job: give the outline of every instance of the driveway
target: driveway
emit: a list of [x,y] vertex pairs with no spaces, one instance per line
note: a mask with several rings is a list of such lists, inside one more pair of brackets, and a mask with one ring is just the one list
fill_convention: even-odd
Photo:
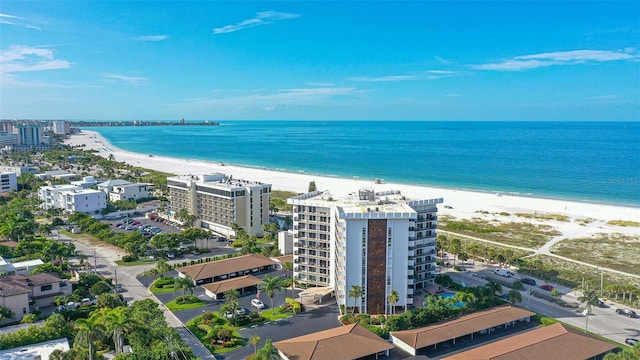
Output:
[[[255,335],[259,336],[261,340],[257,347],[263,346],[266,339],[270,339],[275,342],[341,326],[341,324],[338,320],[339,312],[337,305],[334,303],[327,303],[326,306],[277,321],[245,329],[239,331],[242,337],[249,339]],[[249,343],[248,345],[229,353],[223,354],[216,354],[216,359],[233,360],[245,359],[249,355],[253,354],[254,348]]]

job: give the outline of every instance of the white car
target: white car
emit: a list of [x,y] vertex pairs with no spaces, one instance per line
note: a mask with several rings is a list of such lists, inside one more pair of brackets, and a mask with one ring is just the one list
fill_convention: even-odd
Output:
[[263,309],[265,306],[262,301],[261,301],[258,299],[252,299],[251,302],[252,307],[254,307],[258,309]]

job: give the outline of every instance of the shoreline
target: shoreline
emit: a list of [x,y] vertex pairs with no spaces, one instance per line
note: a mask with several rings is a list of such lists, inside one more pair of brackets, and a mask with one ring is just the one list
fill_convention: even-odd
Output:
[[272,184],[273,189],[305,193],[310,182],[314,181],[318,190],[327,190],[336,195],[345,195],[364,187],[372,188],[376,191],[397,190],[412,197],[425,198],[444,198],[444,205],[439,209],[439,213],[460,218],[468,218],[479,217],[478,211],[494,213],[507,212],[511,214],[520,213],[543,213],[567,215],[570,219],[587,218],[603,220],[626,220],[637,221],[640,217],[640,208],[633,205],[612,204],[585,200],[572,200],[498,191],[440,187],[398,183],[388,183],[374,184],[376,179],[365,179],[355,176],[351,179],[345,178],[338,175],[311,174],[301,170],[297,172],[254,166],[244,166],[223,162],[215,163],[210,161],[168,157],[163,155],[145,154],[132,152],[115,147],[98,132],[93,130],[82,130],[81,134],[74,134],[64,142],[70,145],[86,145],[83,150],[95,150],[99,156],[106,157],[113,155],[116,161],[123,162],[133,165],[179,175],[221,172],[239,178]]

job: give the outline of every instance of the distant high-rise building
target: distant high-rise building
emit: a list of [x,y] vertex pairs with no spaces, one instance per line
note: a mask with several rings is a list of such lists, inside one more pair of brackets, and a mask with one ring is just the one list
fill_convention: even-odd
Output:
[[236,236],[235,224],[242,228],[250,235],[262,236],[263,232],[263,224],[268,222],[271,185],[255,181],[236,179],[220,173],[216,174],[178,176],[167,178],[171,210],[176,213],[182,209],[186,209],[191,214],[200,222],[200,226],[226,236]]
[[59,120],[55,120],[53,121],[52,122],[52,130],[55,134],[66,135],[70,134],[70,123],[67,121]]
[[[288,199],[287,203],[293,205],[294,261],[294,277],[298,282],[311,286],[327,287],[334,290],[339,305],[352,308],[355,301],[357,307],[370,314],[384,314],[389,312],[391,306],[407,307],[412,305],[415,291],[433,284],[435,277],[437,213],[437,204],[443,203],[443,199],[408,199],[397,191],[376,192],[368,189],[363,189],[344,198],[336,199],[327,192],[312,192]],[[362,289],[362,296],[354,300],[349,293],[354,285]],[[395,304],[388,304],[388,297],[392,290],[398,291],[399,299]]]
[[18,137],[18,145],[23,146],[40,145],[42,141],[41,138],[41,125],[37,124],[18,124],[14,126],[14,133],[17,133]]

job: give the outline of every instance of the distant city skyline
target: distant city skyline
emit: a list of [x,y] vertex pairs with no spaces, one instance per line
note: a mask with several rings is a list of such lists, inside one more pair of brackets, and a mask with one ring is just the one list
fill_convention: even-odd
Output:
[[640,121],[640,2],[634,1],[510,1],[506,2],[376,1],[235,2],[203,1],[26,1],[6,0],[0,10],[0,119],[132,120],[396,120],[535,120]]

